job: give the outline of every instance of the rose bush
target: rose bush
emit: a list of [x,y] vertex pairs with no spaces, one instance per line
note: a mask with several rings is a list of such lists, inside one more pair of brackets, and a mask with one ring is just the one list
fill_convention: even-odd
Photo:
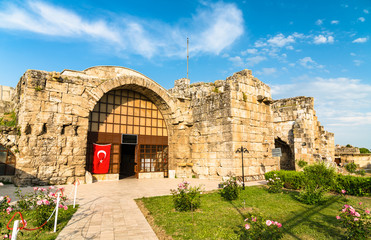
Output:
[[260,215],[255,215],[251,214],[248,218],[245,219],[245,223],[244,227],[245,231],[244,230],[241,236],[241,239],[246,239],[257,240],[268,239],[272,240],[281,239],[283,235],[282,228],[282,224],[276,221],[268,219],[265,218]]
[[173,200],[175,209],[178,211],[193,211],[198,208],[200,207],[201,201],[200,197],[201,191],[201,187],[190,187],[190,183],[186,181],[184,181],[178,185],[177,189],[172,189],[171,192],[173,196]]
[[[336,216],[336,219],[340,221],[340,225],[346,229],[346,239],[355,239],[359,240],[366,239],[371,235],[371,218],[369,209],[363,209],[360,207],[355,208],[355,207],[345,204],[341,210],[339,215]],[[360,201],[359,206],[362,206],[362,203]]]

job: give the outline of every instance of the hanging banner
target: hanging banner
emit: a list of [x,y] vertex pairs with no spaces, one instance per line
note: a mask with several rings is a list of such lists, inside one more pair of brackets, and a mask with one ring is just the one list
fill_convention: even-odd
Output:
[[96,144],[93,143],[93,153],[94,151],[93,166],[92,173],[99,174],[104,174],[108,173],[109,167],[110,158],[111,144],[102,145]]

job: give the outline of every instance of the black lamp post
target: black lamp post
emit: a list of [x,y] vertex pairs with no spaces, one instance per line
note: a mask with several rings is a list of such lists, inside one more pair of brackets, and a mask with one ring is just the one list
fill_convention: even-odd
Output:
[[243,186],[243,190],[245,190],[244,175],[244,169],[243,154],[245,153],[249,153],[249,152],[246,148],[245,149],[242,145],[240,149],[239,147],[236,151],[236,153],[241,153],[242,159],[242,174]]

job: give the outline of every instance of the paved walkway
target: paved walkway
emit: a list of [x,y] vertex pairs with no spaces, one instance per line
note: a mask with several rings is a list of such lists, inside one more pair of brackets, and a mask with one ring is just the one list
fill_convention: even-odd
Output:
[[[78,210],[58,236],[57,240],[82,239],[121,240],[132,239],[138,240],[143,239],[148,240],[157,238],[155,234],[136,204],[134,199],[144,197],[170,195],[170,189],[176,188],[181,179],[137,179],[131,178],[118,181],[101,182],[90,184],[83,184],[78,187],[77,202],[80,206]],[[187,179],[191,184],[191,186],[202,184],[205,190],[211,190],[216,189],[220,181],[201,179]],[[8,186],[5,186],[0,189],[2,195],[9,194],[16,188]],[[246,183],[246,185],[257,185],[265,183],[264,181]],[[65,192],[70,193],[73,185],[68,185]],[[27,188],[26,191],[32,191],[32,188]]]

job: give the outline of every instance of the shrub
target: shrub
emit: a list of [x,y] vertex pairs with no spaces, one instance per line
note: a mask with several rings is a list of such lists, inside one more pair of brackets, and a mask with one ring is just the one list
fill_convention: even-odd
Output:
[[199,187],[191,187],[189,186],[190,182],[184,181],[183,182],[179,184],[177,189],[172,189],[171,192],[173,196],[173,200],[175,209],[178,211],[193,211],[198,208],[200,207],[201,201],[200,196],[201,192],[201,188]]
[[361,170],[356,171],[356,174],[363,176],[365,176],[366,172],[364,169],[359,169]]
[[229,179],[224,182],[220,183],[223,185],[223,188],[219,190],[219,191],[221,195],[224,199],[229,201],[234,200],[238,198],[241,190],[241,188],[237,182],[236,179],[236,177],[230,177]]
[[273,178],[275,173],[283,182],[285,188],[292,189],[296,189],[294,190],[301,189],[304,185],[304,174],[303,172],[291,171],[281,170],[279,171],[273,171],[266,173],[265,174],[265,179],[268,181],[269,178]]
[[251,239],[255,240],[262,239],[268,239],[272,240],[281,239],[283,235],[282,230],[282,224],[276,221],[270,220],[265,218],[260,215],[254,215],[250,214],[245,220],[245,230],[240,238],[241,239]]
[[308,165],[308,162],[307,162],[302,159],[298,160],[300,161],[297,161],[298,166],[301,168],[303,168]]
[[350,173],[355,173],[356,169],[357,169],[357,165],[354,163],[349,163],[345,165],[345,169]]
[[371,153],[369,149],[365,148],[359,148],[361,154],[364,154]]
[[283,182],[275,173],[273,177],[274,178],[269,178],[267,184],[269,188],[268,187],[268,192],[273,193],[277,193],[282,192]]
[[[341,226],[346,229],[345,235],[346,233],[346,239],[368,239],[371,233],[371,221],[370,210],[366,210],[359,208],[354,208],[349,205],[344,205],[340,213],[336,218],[340,221]],[[363,205],[359,202],[359,206]]]
[[332,189],[337,192],[340,193],[342,189],[346,190],[347,194],[352,195],[358,196],[362,196],[371,195],[371,177],[367,177],[353,176],[347,175],[337,174],[335,183]]
[[316,163],[308,166],[304,168],[304,181],[305,185],[299,196],[299,200],[307,204],[318,204],[323,200],[323,196],[329,189],[333,187],[335,180],[336,173],[334,169],[326,166],[324,162],[319,162],[321,163]]

